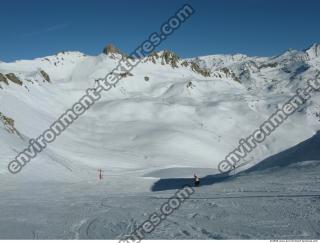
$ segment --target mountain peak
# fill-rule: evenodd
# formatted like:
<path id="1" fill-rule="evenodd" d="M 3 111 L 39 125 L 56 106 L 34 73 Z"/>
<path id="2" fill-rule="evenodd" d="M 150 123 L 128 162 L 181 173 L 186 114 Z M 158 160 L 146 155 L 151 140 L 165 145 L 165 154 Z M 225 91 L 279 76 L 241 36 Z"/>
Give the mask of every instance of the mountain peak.
<path id="1" fill-rule="evenodd" d="M 103 49 L 103 53 L 107 55 L 110 54 L 121 54 L 121 51 L 112 44 L 110 43 Z"/>
<path id="2" fill-rule="evenodd" d="M 312 45 L 307 49 L 305 51 L 311 59 L 314 58 L 319 57 L 320 55 L 320 43 L 315 43 Z"/>

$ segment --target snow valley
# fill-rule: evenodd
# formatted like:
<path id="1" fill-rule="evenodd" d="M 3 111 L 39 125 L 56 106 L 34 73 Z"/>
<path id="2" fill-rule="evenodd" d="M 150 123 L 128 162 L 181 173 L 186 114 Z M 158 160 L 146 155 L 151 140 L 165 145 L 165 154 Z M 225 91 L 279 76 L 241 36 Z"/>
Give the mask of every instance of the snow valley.
<path id="1" fill-rule="evenodd" d="M 203 187 L 199 188 L 197 196 L 208 195 L 212 186 L 221 191 L 222 185 L 211 185 L 222 179 L 217 166 L 235 148 L 239 146 L 239 140 L 248 137 L 300 90 L 304 91 L 310 80 L 320 80 L 320 44 L 315 43 L 304 51 L 290 50 L 273 57 L 252 57 L 240 54 L 232 55 L 212 55 L 183 59 L 173 52 L 166 50 L 155 52 L 144 58 L 133 70 L 116 73 L 122 78 L 116 87 L 106 92 L 91 106 L 79 119 L 73 119 L 73 123 L 52 143 L 45 143 L 55 135 L 45 134 L 42 141 L 34 140 L 50 127 L 61 132 L 60 126 L 51 127 L 59 117 L 61 122 L 67 122 L 73 117 L 65 113 L 91 86 L 92 98 L 102 79 L 116 68 L 122 58 L 131 58 L 110 44 L 97 56 L 89 56 L 79 52 L 61 52 L 54 55 L 30 60 L 21 60 L 10 63 L 0 61 L 0 153 L 1 163 L 0 172 L 2 187 L 0 194 L 13 200 L 16 196 L 13 191 L 25 189 L 24 199 L 31 190 L 36 195 L 32 195 L 42 208 L 41 200 L 47 197 L 43 186 L 57 193 L 57 197 L 65 197 L 85 192 L 93 201 L 98 197 L 103 208 L 90 207 L 83 217 L 73 215 L 67 225 L 67 232 L 55 222 L 50 222 L 57 227 L 50 230 L 35 223 L 21 233 L 21 238 L 54 238 L 58 236 L 64 238 L 117 238 L 136 223 L 130 221 L 135 217 L 142 219 L 143 213 L 138 210 L 127 219 L 120 207 L 109 217 L 92 216 L 91 208 L 105 213 L 108 204 L 114 204 L 112 197 L 123 195 L 136 198 L 132 203 L 138 205 L 144 197 L 161 196 L 166 197 L 171 190 L 177 189 L 196 173 L 203 179 Z M 318 131 L 320 127 L 320 100 L 319 91 L 315 89 L 309 98 L 302 101 L 296 112 L 286 119 L 283 124 L 256 146 L 255 150 L 240 161 L 245 165 L 233 172 L 241 183 L 257 190 L 259 185 L 252 182 L 266 182 L 268 178 L 276 183 L 288 183 L 300 176 L 299 171 L 307 171 L 314 181 L 305 180 L 308 196 L 319 193 L 313 186 L 319 178 L 316 174 L 320 157 Z M 28 147 L 28 155 L 35 158 L 19 173 L 14 175 L 8 171 L 8 163 Z M 217 235 L 208 235 L 204 228 L 191 230 L 192 236 L 184 235 L 180 228 L 172 231 L 179 238 L 229 238 L 231 233 L 224 235 L 223 230 Z M 1 215 L 10 224 L 0 226 L 0 237 L 13 238 L 11 234 L 17 236 L 17 232 L 7 231 L 5 227 L 18 227 L 29 215 L 23 214 L 19 223 L 7 215 Z M 260 172 L 284 166 L 288 172 L 286 181 L 276 181 L 275 174 L 287 174 L 280 169 L 273 173 Z M 99 220 L 110 226 L 107 230 L 97 227 L 89 228 Z M 312 236 L 317 235 L 311 226 L 303 232 L 296 231 L 297 236 L 306 232 Z M 82 194 L 74 212 L 83 206 L 84 199 Z M 225 188 L 232 191 L 236 186 L 227 180 Z M 241 175 L 251 171 L 256 172 L 245 180 Z M 246 232 L 256 237 L 264 231 Z M 159 238 L 156 230 L 150 238 Z M 146 208 L 155 205 L 150 199 Z M 123 207 L 127 210 L 131 207 L 123 202 Z M 109 223 L 107 217 L 116 220 Z M 176 219 L 182 228 L 182 220 Z M 59 192 L 59 185 L 63 185 L 63 189 Z M 194 221 L 198 217 L 189 215 Z M 0 206 L 5 207 L 4 201 Z"/>
<path id="2" fill-rule="evenodd" d="M 298 88 L 303 88 L 308 80 L 319 77 L 318 65 L 320 45 L 315 44 L 305 51 L 290 50 L 276 57 L 250 57 L 243 55 L 215 55 L 182 60 L 176 54 L 169 51 L 156 52 L 143 59 L 141 64 L 129 73 L 118 73 L 122 78 L 118 88 L 105 93 L 101 100 L 66 132 L 57 142 L 50 145 L 34 165 L 45 178 L 59 178 L 53 174 L 70 173 L 70 178 L 76 176 L 89 176 L 90 171 L 101 169 L 114 173 L 135 170 L 151 171 L 158 168 L 181 167 L 202 167 L 216 169 L 218 163 L 241 138 L 250 135 L 268 115 L 273 114 L 281 103 L 292 96 Z M 34 150 L 39 151 L 40 146 L 45 149 L 46 144 L 31 139 L 39 136 L 57 118 L 81 95 L 81 91 L 89 87 L 95 88 L 101 78 L 110 72 L 124 54 L 110 45 L 101 55 L 95 57 L 76 52 L 64 52 L 51 56 L 34 60 L 0 64 L 1 80 L 2 148 L 2 174 L 7 174 L 4 161 L 11 161 L 16 151 L 30 141 Z M 282 128 L 264 142 L 253 155 L 248 166 L 252 166 L 267 156 L 277 153 L 310 137 L 316 132 L 319 126 L 318 97 L 316 93 Z M 61 117 L 61 121 L 68 122 L 73 118 L 67 115 Z M 62 129 L 58 126 L 54 126 L 56 132 Z M 47 139 L 53 138 L 53 134 L 48 134 Z M 26 174 L 33 173 L 31 168 Z"/>

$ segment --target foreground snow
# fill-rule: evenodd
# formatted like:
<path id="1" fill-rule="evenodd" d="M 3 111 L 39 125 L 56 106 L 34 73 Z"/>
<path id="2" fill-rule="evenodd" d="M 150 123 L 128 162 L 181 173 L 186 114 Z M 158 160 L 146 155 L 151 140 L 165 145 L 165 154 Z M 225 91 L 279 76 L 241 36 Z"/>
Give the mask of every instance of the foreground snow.
<path id="1" fill-rule="evenodd" d="M 312 239 L 319 238 L 320 216 L 319 162 L 309 162 L 299 164 L 289 167 L 257 173 L 248 174 L 209 186 L 204 186 L 196 189 L 196 193 L 189 199 L 176 211 L 158 226 L 155 231 L 148 235 L 146 239 L 298 239 Z M 150 179 L 136 178 L 134 174 L 117 177 L 107 177 L 102 183 L 62 183 L 28 184 L 6 187 L 1 190 L 0 234 L 2 238 L 15 239 L 116 239 L 128 235 L 154 212 L 159 210 L 161 204 L 174 194 L 173 190 L 158 192 L 150 192 L 149 187 L 155 180 Z"/>

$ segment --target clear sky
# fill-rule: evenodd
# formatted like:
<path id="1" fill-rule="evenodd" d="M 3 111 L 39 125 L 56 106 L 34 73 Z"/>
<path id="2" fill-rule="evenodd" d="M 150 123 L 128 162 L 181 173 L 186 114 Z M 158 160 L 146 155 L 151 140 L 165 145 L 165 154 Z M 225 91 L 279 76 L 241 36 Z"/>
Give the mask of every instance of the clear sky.
<path id="1" fill-rule="evenodd" d="M 148 0 L 121 0 L 115 1 L 109 0 L 1 0 L 0 27 L 0 61 L 11 61 L 19 59 L 27 59 L 54 54 L 60 51 L 77 50 L 90 55 L 98 55 L 107 43 L 112 43 L 125 52 L 130 53 L 153 32 L 158 31 L 161 24 L 176 12 L 175 11 L 185 3 L 189 3 L 197 12 L 178 30 L 165 41 L 158 49 L 171 49 L 184 58 L 212 54 L 228 54 L 241 53 L 251 55 L 277 55 L 289 48 L 303 49 L 315 42 L 320 42 L 320 0 L 195 0 Z"/>

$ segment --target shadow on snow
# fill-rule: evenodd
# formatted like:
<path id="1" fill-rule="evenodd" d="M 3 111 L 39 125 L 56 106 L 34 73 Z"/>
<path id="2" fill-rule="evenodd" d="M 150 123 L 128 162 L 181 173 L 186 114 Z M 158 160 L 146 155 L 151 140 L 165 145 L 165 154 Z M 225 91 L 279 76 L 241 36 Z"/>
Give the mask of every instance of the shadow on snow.
<path id="1" fill-rule="evenodd" d="M 222 174 L 208 175 L 201 178 L 201 186 L 205 186 L 210 185 L 232 179 L 236 178 L 238 176 L 274 168 L 279 168 L 284 167 L 295 164 L 300 162 L 309 161 L 320 161 L 320 132 L 318 131 L 315 135 L 308 139 L 296 145 L 277 154 L 271 156 L 263 160 L 250 168 L 235 175 L 227 174 Z M 193 178 L 167 178 L 163 179 L 160 179 L 153 184 L 151 188 L 152 191 L 159 191 L 179 189 L 186 185 L 193 186 Z"/>

